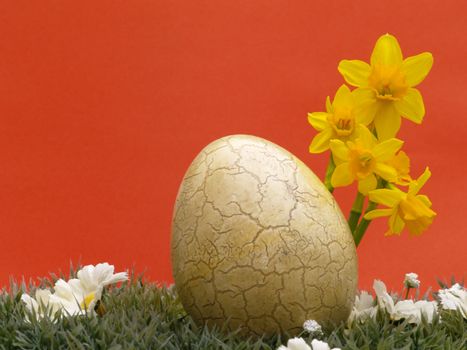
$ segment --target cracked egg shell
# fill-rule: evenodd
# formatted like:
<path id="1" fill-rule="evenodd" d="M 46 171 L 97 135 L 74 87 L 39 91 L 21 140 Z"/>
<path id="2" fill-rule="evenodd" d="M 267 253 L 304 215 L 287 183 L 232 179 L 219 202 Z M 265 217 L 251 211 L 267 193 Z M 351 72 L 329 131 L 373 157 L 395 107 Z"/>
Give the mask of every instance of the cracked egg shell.
<path id="1" fill-rule="evenodd" d="M 216 140 L 203 149 L 188 168 L 180 187 L 175 206 L 172 227 L 171 253 L 173 273 L 178 294 L 185 309 L 198 324 L 223 326 L 228 318 L 230 330 L 242 328 L 242 333 L 248 335 L 275 334 L 279 332 L 300 333 L 304 320 L 313 319 L 323 324 L 336 323 L 347 320 L 354 300 L 357 286 L 357 262 L 356 249 L 347 223 L 333 197 L 310 169 L 288 151 L 262 138 L 244 135 L 233 135 Z"/>

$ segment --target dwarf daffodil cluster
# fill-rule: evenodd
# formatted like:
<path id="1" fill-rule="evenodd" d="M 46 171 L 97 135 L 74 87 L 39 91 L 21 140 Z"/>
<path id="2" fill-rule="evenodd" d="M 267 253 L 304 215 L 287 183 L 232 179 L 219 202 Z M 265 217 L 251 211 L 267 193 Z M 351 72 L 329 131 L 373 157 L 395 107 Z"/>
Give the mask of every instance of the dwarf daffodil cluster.
<path id="1" fill-rule="evenodd" d="M 348 220 L 356 245 L 359 244 L 371 220 L 383 216 L 388 217 L 388 230 L 385 235 L 400 234 L 405 226 L 411 234 L 419 235 L 429 227 L 436 214 L 431 208 L 431 202 L 428 197 L 418 193 L 431 175 L 429 168 L 415 181 L 410 174 L 410 159 L 402 149 L 404 142 L 396 137 L 401 125 L 401 117 L 420 124 L 425 114 L 424 102 L 420 93 L 415 87 L 424 80 L 434 63 L 431 53 L 425 52 L 415 56 L 404 58 L 397 39 L 388 33 L 378 39 L 373 50 L 369 63 L 359 60 L 343 60 L 339 63 L 338 70 L 348 85 L 356 88 L 352 90 L 345 84 L 338 89 L 332 101 L 328 95 L 326 102 L 326 111 L 309 113 L 308 122 L 319 132 L 313 139 L 309 148 L 310 153 L 321 153 L 331 149 L 331 159 L 326 173 L 325 184 L 331 193 L 336 187 L 345 187 L 357 181 L 358 192 Z M 378 203 L 388 208 L 377 209 Z M 363 209 L 367 198 L 369 199 L 364 213 Z"/>
<path id="2" fill-rule="evenodd" d="M 107 263 L 102 263 L 95 265 L 87 265 L 77 272 L 77 278 L 73 278 L 66 281 L 62 279 L 57 280 L 54 285 L 53 292 L 47 289 L 37 289 L 33 297 L 26 293 L 22 294 L 21 299 L 25 304 L 26 308 L 38 319 L 45 317 L 53 319 L 60 310 L 59 316 L 67 315 L 72 316 L 98 313 L 102 315 L 105 311 L 101 299 L 104 288 L 109 285 L 129 280 L 127 272 L 114 273 L 114 266 Z"/>

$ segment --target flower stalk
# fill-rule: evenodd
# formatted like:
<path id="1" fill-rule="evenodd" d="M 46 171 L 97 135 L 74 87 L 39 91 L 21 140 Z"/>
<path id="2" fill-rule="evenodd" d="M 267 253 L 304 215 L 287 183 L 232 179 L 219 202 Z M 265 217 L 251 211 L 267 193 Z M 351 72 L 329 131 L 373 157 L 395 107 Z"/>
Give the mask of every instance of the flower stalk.
<path id="1" fill-rule="evenodd" d="M 324 183 L 326 187 L 330 193 L 333 193 L 334 189 L 334 188 L 331 183 L 331 179 L 334 171 L 335 169 L 335 165 L 332 154 L 331 154 L 328 166 L 326 170 L 325 178 L 325 182 Z"/>
<path id="2" fill-rule="evenodd" d="M 352 233 L 354 232 L 357 226 L 360 219 L 362 213 L 365 196 L 364 196 L 359 192 L 358 191 L 355 200 L 351 209 L 348 221 L 349 226 Z"/>
<path id="3" fill-rule="evenodd" d="M 356 228 L 353 233 L 355 244 L 358 248 L 358 246 L 362 239 L 371 222 L 371 220 L 366 220 L 368 219 L 363 218 L 360 222 Z M 377 203 L 370 201 L 365 212 L 365 214 L 377 208 Z"/>

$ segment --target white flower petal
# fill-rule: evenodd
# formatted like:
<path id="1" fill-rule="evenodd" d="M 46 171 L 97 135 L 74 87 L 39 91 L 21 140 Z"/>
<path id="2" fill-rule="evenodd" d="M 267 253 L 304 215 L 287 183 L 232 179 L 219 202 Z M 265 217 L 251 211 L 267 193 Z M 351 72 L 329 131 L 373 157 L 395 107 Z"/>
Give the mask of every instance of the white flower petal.
<path id="1" fill-rule="evenodd" d="M 310 346 L 306 343 L 304 339 L 302 338 L 294 337 L 296 338 L 289 339 L 287 344 L 287 348 L 290 350 L 311 350 Z"/>
<path id="2" fill-rule="evenodd" d="M 356 295 L 355 302 L 348 320 L 349 324 L 353 321 L 357 320 L 359 321 L 363 321 L 369 318 L 375 319 L 377 313 L 377 309 L 374 299 L 372 295 L 365 291 L 360 291 L 360 295 Z"/>
<path id="3" fill-rule="evenodd" d="M 385 310 L 390 314 L 388 315 L 393 315 L 394 313 L 394 301 L 391 296 L 387 293 L 387 289 L 385 284 L 381 281 L 379 280 L 375 280 L 373 286 L 374 289 L 377 297 L 378 304 L 381 309 Z"/>
<path id="4" fill-rule="evenodd" d="M 366 291 L 362 291 L 359 296 L 356 296 L 356 300 L 355 307 L 360 311 L 371 308 L 374 306 L 374 300 L 373 296 Z"/>
<path id="5" fill-rule="evenodd" d="M 428 323 L 432 323 L 434 315 L 437 313 L 437 303 L 436 301 L 432 301 L 420 300 L 415 303 L 415 307 L 419 309 L 421 316 L 423 315 L 426 319 Z"/>
<path id="6" fill-rule="evenodd" d="M 331 350 L 328 344 L 328 343 L 322 341 L 316 340 L 318 339 L 313 339 L 311 343 L 312 347 L 313 350 Z"/>
<path id="7" fill-rule="evenodd" d="M 21 296 L 21 300 L 25 303 L 27 309 L 31 312 L 33 312 L 34 309 L 34 312 L 38 313 L 39 307 L 39 306 L 36 300 L 29 295 L 25 293 L 24 292 Z"/>
<path id="8" fill-rule="evenodd" d="M 120 272 L 114 275 L 114 266 L 107 263 L 100 263 L 95 266 L 91 265 L 84 266 L 77 274 L 78 279 L 80 280 L 83 286 L 87 293 L 95 292 L 100 288 L 104 287 L 108 285 L 128 280 L 128 276 L 127 272 Z"/>
<path id="9" fill-rule="evenodd" d="M 60 280 L 57 280 L 54 286 L 54 292 L 55 290 L 54 296 L 59 297 L 57 298 L 63 299 L 70 302 L 72 301 L 76 301 L 76 297 L 71 286 L 65 281 L 62 279 L 58 279 Z"/>
<path id="10" fill-rule="evenodd" d="M 467 319 L 467 290 L 458 284 L 454 284 L 451 288 L 447 289 L 442 289 L 438 291 L 438 296 L 440 300 L 442 308 L 445 309 L 455 310 L 459 310 L 463 316 L 463 317 Z"/>
<path id="11" fill-rule="evenodd" d="M 394 312 L 391 316 L 392 319 L 397 320 L 406 319 L 410 323 L 419 324 L 421 321 L 421 314 L 420 309 L 415 306 L 413 300 L 403 300 L 396 303 L 394 308 Z"/>

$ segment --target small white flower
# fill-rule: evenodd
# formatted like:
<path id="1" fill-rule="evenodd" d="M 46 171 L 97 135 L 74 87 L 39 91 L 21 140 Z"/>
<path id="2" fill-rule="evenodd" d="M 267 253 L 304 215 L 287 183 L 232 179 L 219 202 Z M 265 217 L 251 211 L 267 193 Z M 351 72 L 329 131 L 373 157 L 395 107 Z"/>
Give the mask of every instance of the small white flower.
<path id="1" fill-rule="evenodd" d="M 420 282 L 418 279 L 418 275 L 415 273 L 408 273 L 406 274 L 405 275 L 404 284 L 406 287 L 407 288 L 419 288 L 420 284 Z"/>
<path id="2" fill-rule="evenodd" d="M 127 272 L 123 272 L 114 274 L 114 266 L 105 263 L 95 265 L 87 265 L 77 272 L 77 278 L 66 281 L 62 279 L 57 280 L 54 286 L 54 294 L 47 290 L 37 290 L 35 299 L 24 293 L 21 298 L 29 310 L 34 310 L 39 318 L 44 316 L 45 306 L 48 306 L 52 313 L 61 310 L 70 315 L 83 315 L 87 313 L 93 314 L 97 302 L 101 299 L 103 288 L 108 285 L 128 280 Z"/>
<path id="3" fill-rule="evenodd" d="M 304 330 L 310 333 L 322 333 L 322 328 L 318 322 L 314 320 L 311 319 L 304 322 L 303 327 Z"/>
<path id="4" fill-rule="evenodd" d="M 387 293 L 387 289 L 385 284 L 381 281 L 379 280 L 375 280 L 373 285 L 376 295 L 379 307 L 384 310 L 386 310 L 389 315 L 393 315 L 395 310 L 394 309 L 395 307 L 393 298 Z"/>
<path id="5" fill-rule="evenodd" d="M 363 321 L 369 318 L 376 318 L 377 309 L 372 295 L 365 291 L 360 291 L 360 295 L 356 295 L 355 302 L 350 315 L 348 322 L 355 321 L 353 320 Z"/>
<path id="6" fill-rule="evenodd" d="M 313 350 L 340 350 L 340 348 L 335 348 L 331 349 L 327 342 L 316 340 L 318 339 L 313 339 L 311 343 L 312 347 Z"/>
<path id="7" fill-rule="evenodd" d="M 420 309 L 415 306 L 413 300 L 401 300 L 395 304 L 394 311 L 395 312 L 391 315 L 391 319 L 396 320 L 406 319 L 410 323 L 419 324 L 421 320 L 421 316 Z"/>
<path id="8" fill-rule="evenodd" d="M 428 301 L 422 300 L 415 302 L 412 300 L 403 300 L 396 303 L 395 307 L 395 311 L 391 318 L 395 320 L 406 319 L 410 323 L 416 324 L 420 324 L 422 319 L 423 314 L 428 323 L 432 323 L 432 321 L 437 309 L 437 303 L 433 301 Z"/>
<path id="9" fill-rule="evenodd" d="M 21 300 L 25 303 L 26 308 L 32 313 L 33 311 L 35 314 L 37 319 L 43 318 L 48 314 L 52 317 L 58 310 L 62 309 L 60 305 L 50 300 L 51 294 L 50 290 L 42 289 L 37 289 L 35 292 L 35 296 L 34 298 L 24 292 L 21 296 Z"/>
<path id="10" fill-rule="evenodd" d="M 100 263 L 95 266 L 91 265 L 84 266 L 77 274 L 77 279 L 70 280 L 73 284 L 78 294 L 77 296 L 79 301 L 80 307 L 88 311 L 93 312 L 96 304 L 101 298 L 104 287 L 108 285 L 129 280 L 127 272 L 122 272 L 114 274 L 114 266 L 107 263 Z"/>
<path id="11" fill-rule="evenodd" d="M 84 266 L 81 270 L 78 271 L 77 276 L 81 283 L 84 290 L 85 290 L 89 293 L 96 292 L 100 289 L 108 285 L 129 280 L 127 272 L 122 272 L 114 274 L 114 266 L 107 263 L 100 263 L 95 266 L 91 265 Z"/>
<path id="12" fill-rule="evenodd" d="M 53 302 L 58 304 L 70 315 L 83 315 L 88 311 L 92 312 L 90 305 L 85 305 L 86 293 L 82 287 L 81 282 L 77 279 L 72 279 L 67 282 L 62 279 L 56 281 L 54 288 L 55 293 L 51 295 L 50 298 Z"/>
<path id="13" fill-rule="evenodd" d="M 287 343 L 287 346 L 281 346 L 276 350 L 311 350 L 310 346 L 306 343 L 304 339 L 302 338 L 294 337 L 296 338 L 289 339 Z"/>
<path id="14" fill-rule="evenodd" d="M 463 317 L 467 319 L 467 290 L 457 283 L 448 289 L 442 289 L 437 292 L 439 298 L 443 309 L 455 310 L 459 310 L 463 316 Z"/>
<path id="15" fill-rule="evenodd" d="M 415 307 L 417 307 L 420 311 L 421 315 L 424 315 L 428 323 L 432 323 L 434 315 L 437 313 L 437 302 L 435 301 L 431 301 L 422 300 L 415 302 Z"/>

